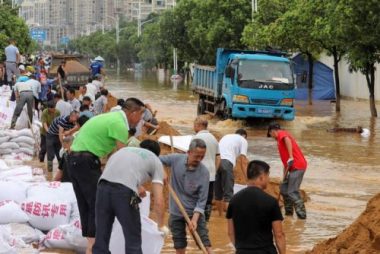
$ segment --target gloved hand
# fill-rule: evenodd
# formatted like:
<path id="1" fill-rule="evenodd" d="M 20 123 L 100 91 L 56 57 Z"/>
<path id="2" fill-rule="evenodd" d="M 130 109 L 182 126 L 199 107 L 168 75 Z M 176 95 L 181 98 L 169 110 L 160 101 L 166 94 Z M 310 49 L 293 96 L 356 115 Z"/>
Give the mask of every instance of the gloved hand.
<path id="1" fill-rule="evenodd" d="M 167 226 L 163 226 L 157 229 L 162 233 L 164 238 L 168 236 L 170 233 L 170 231 L 168 227 Z"/>
<path id="2" fill-rule="evenodd" d="M 289 158 L 287 162 L 287 165 L 288 167 L 292 167 L 294 163 L 294 159 L 293 158 Z"/>

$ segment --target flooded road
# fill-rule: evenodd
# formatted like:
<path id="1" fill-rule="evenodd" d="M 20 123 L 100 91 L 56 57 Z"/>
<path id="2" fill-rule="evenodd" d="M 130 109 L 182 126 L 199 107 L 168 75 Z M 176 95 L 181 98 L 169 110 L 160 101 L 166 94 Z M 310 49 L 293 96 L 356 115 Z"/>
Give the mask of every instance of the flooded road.
<path id="1" fill-rule="evenodd" d="M 310 201 L 306 204 L 308 212 L 308 218 L 305 222 L 287 218 L 284 223 L 287 240 L 287 248 L 289 253 L 303 253 L 319 241 L 334 236 L 354 221 L 357 216 L 363 211 L 368 200 L 380 190 L 380 166 L 378 162 L 380 158 L 380 134 L 380 119 L 371 119 L 368 102 L 342 101 L 342 113 L 337 115 L 334 111 L 334 105 L 329 102 L 316 102 L 311 107 L 305 102 L 299 100 L 296 104 L 297 114 L 296 119 L 291 122 L 280 122 L 284 128 L 290 131 L 297 140 L 307 158 L 309 166 L 304 179 L 302 187 L 310 197 Z M 106 81 L 108 88 L 117 97 L 137 97 L 152 105 L 154 109 L 158 111 L 157 118 L 167 121 L 176 127 L 184 134 L 192 134 L 192 122 L 196 115 L 197 98 L 191 93 L 191 87 L 183 83 L 174 84 L 160 76 L 153 74 L 143 77 L 132 73 L 118 79 Z M 233 132 L 240 127 L 246 127 L 249 133 L 249 159 L 260 159 L 268 162 L 271 166 L 271 176 L 278 179 L 281 174 L 281 166 L 275 141 L 266 137 L 266 128 L 268 121 L 258 121 L 247 123 L 243 121 L 234 121 L 230 120 L 222 121 L 216 119 L 211 121 L 210 128 L 225 134 Z M 212 217 L 210 225 L 210 235 L 216 253 L 232 253 L 226 231 L 226 224 L 224 218 Z M 368 138 L 363 138 L 359 135 L 354 133 L 330 133 L 325 130 L 337 125 L 344 127 L 355 127 L 359 125 L 370 130 L 372 135 Z M 172 246 L 169 242 L 165 247 L 163 253 L 174 253 Z M 199 253 L 191 243 L 189 253 Z"/>

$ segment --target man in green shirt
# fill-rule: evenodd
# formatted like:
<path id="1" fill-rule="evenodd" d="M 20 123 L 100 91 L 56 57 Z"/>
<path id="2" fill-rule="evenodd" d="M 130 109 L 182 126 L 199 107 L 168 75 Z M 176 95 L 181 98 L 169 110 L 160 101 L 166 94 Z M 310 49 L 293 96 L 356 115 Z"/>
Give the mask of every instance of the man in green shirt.
<path id="1" fill-rule="evenodd" d="M 42 127 L 41 127 L 40 131 L 40 135 L 41 141 L 40 146 L 39 159 L 41 163 L 43 163 L 47 151 L 46 148 L 46 134 L 51 124 L 55 118 L 60 116 L 60 112 L 55 107 L 55 103 L 53 102 L 49 102 L 47 106 L 47 109 L 44 110 L 41 116 Z"/>
<path id="2" fill-rule="evenodd" d="M 101 175 L 101 167 L 100 158 L 109 155 L 115 148 L 119 150 L 127 145 L 129 128 L 135 127 L 142 117 L 144 110 L 144 105 L 139 99 L 133 98 L 129 98 L 124 103 L 121 111 L 112 112 L 98 115 L 90 119 L 83 126 L 76 137 L 71 147 L 71 151 L 68 170 L 71 177 L 78 204 L 82 228 L 82 235 L 88 239 L 88 244 L 86 253 L 92 253 L 92 247 L 95 241 L 95 206 L 97 187 L 98 181 Z"/>

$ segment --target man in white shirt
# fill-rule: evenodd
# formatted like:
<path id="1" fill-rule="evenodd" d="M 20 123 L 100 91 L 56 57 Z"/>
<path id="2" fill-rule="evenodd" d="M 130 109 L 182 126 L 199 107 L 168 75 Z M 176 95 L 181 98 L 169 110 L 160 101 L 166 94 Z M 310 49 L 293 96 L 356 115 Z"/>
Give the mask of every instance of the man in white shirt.
<path id="1" fill-rule="evenodd" d="M 84 97 L 88 96 L 91 100 L 93 102 L 95 101 L 96 87 L 90 83 L 86 85 L 81 85 L 79 88 L 79 90 L 80 94 L 78 98 L 80 102 L 82 102 Z M 89 90 L 88 87 L 88 86 L 90 86 Z"/>
<path id="2" fill-rule="evenodd" d="M 206 221 L 208 222 L 210 218 L 212 209 L 212 202 L 214 194 L 214 184 L 215 180 L 216 170 L 219 166 L 220 162 L 220 158 L 219 145 L 217 140 L 207 129 L 208 125 L 208 121 L 204 117 L 200 116 L 195 119 L 193 128 L 196 134 L 192 139 L 199 139 L 203 140 L 206 144 L 206 153 L 204 158 L 202 162 L 206 167 L 210 173 L 209 186 L 209 190 L 208 197 L 204 213 Z"/>
<path id="3" fill-rule="evenodd" d="M 92 80 L 92 84 L 96 86 L 97 90 L 97 94 L 98 93 L 104 88 L 104 84 L 102 82 L 102 75 L 100 74 L 96 74 L 94 77 L 93 82 Z"/>
<path id="4" fill-rule="evenodd" d="M 31 78 L 27 81 L 26 82 L 31 84 L 32 88 L 32 90 L 34 98 L 34 105 L 35 105 L 34 109 L 39 113 L 38 104 L 39 106 L 40 99 L 41 87 L 41 83 L 37 80 L 36 79 L 35 74 L 33 74 L 29 77 Z"/>
<path id="5" fill-rule="evenodd" d="M 168 230 L 164 223 L 164 218 L 165 212 L 163 190 L 164 181 L 166 177 L 162 164 L 158 158 L 160 151 L 159 145 L 156 141 L 146 140 L 140 144 L 140 148 L 123 148 L 114 153 L 108 161 L 102 175 L 99 180 L 97 188 L 96 203 L 96 238 L 92 253 L 99 254 L 109 253 L 109 246 L 112 228 L 115 216 L 120 223 L 124 233 L 125 245 L 125 253 L 142 253 L 141 228 L 140 214 L 138 205 L 141 200 L 138 196 L 140 192 L 139 187 L 145 183 L 151 182 L 154 199 L 154 211 L 156 215 L 158 229 L 166 235 Z"/>
<path id="6" fill-rule="evenodd" d="M 92 82 L 93 82 L 92 79 L 89 79 L 89 83 L 87 84 L 86 85 L 86 96 L 89 96 L 93 102 L 95 102 L 95 98 L 97 93 L 98 93 L 98 89 L 97 88 Z"/>
<path id="7" fill-rule="evenodd" d="M 66 116 L 70 115 L 70 114 L 73 110 L 71 104 L 63 100 L 60 94 L 56 93 L 54 96 L 54 100 L 56 104 L 56 109 L 61 113 L 60 116 Z"/>
<path id="8" fill-rule="evenodd" d="M 28 116 L 30 121 L 30 123 L 32 123 L 33 117 L 33 108 L 34 98 L 32 88 L 32 84 L 31 84 L 27 82 L 17 82 L 14 87 L 16 99 L 16 106 L 12 119 L 10 129 L 14 129 L 18 118 L 20 115 L 23 109 L 25 104 L 27 105 Z"/>
<path id="9" fill-rule="evenodd" d="M 72 109 L 78 112 L 80 111 L 80 108 L 81 104 L 79 100 L 75 97 L 75 91 L 74 89 L 70 89 L 66 92 L 67 100 L 68 98 L 68 102 L 72 107 Z"/>
<path id="10" fill-rule="evenodd" d="M 219 215 L 222 215 L 223 201 L 224 203 L 224 210 L 226 210 L 229 202 L 233 195 L 234 178 L 234 174 L 233 170 L 236 165 L 236 162 L 239 156 L 242 156 L 242 161 L 241 169 L 244 176 L 246 176 L 246 169 L 248 164 L 247 153 L 248 147 L 247 136 L 247 132 L 243 129 L 239 129 L 233 134 L 227 134 L 220 140 L 219 145 L 221 161 L 218 169 L 216 174 L 215 185 L 215 200 L 217 201 L 218 207 Z"/>

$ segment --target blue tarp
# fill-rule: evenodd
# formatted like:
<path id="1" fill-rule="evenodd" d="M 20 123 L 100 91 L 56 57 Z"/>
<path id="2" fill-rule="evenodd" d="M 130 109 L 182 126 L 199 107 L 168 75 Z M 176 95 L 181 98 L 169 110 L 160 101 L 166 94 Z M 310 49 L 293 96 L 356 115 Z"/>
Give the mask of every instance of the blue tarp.
<path id="1" fill-rule="evenodd" d="M 335 100 L 335 89 L 333 73 L 333 69 L 322 63 L 318 61 L 314 61 L 313 74 L 313 85 L 312 96 L 314 100 Z M 309 65 L 307 59 L 300 54 L 299 54 L 292 58 L 295 64 L 295 73 L 297 77 L 297 82 L 296 99 L 304 100 L 308 99 L 308 74 Z"/>

